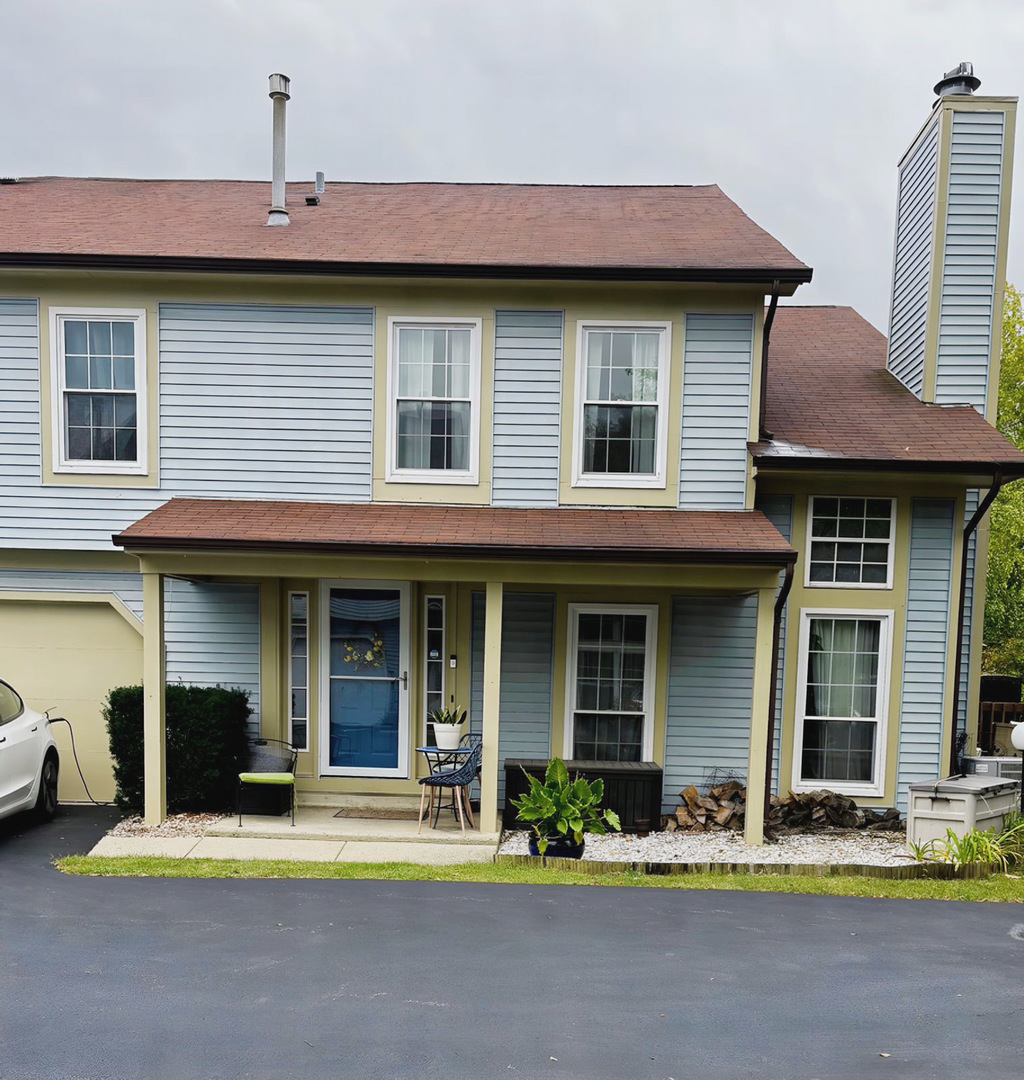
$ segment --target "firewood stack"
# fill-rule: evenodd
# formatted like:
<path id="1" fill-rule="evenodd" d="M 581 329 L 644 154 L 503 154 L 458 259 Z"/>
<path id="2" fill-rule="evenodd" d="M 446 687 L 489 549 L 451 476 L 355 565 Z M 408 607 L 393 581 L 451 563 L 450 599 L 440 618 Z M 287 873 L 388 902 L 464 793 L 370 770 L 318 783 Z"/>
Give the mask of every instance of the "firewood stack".
<path id="1" fill-rule="evenodd" d="M 852 799 L 826 789 L 800 793 L 791 792 L 785 797 L 773 796 L 770 801 L 770 814 L 766 824 L 770 834 L 777 835 L 795 831 L 803 832 L 829 828 L 848 829 L 868 829 L 874 831 L 897 831 L 903 828 L 899 813 L 896 809 L 877 810 L 857 807 Z M 679 793 L 682 802 L 673 815 L 665 819 L 663 827 L 670 832 L 678 830 L 696 832 L 743 829 L 746 804 L 746 789 L 742 781 L 732 780 L 709 787 L 703 796 L 693 784 Z"/>

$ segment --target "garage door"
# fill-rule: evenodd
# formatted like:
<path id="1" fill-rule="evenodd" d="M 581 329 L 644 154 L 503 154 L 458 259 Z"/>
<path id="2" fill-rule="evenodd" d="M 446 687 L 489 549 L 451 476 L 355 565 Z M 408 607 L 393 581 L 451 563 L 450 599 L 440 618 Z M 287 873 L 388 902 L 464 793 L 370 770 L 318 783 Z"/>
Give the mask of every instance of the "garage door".
<path id="1" fill-rule="evenodd" d="M 44 602 L 0 600 L 0 676 L 14 686 L 32 708 L 68 718 L 73 723 L 79 761 L 93 797 L 99 802 L 111 801 L 114 793 L 113 774 L 102 706 L 111 687 L 141 684 L 142 666 L 142 638 L 140 632 L 107 602 Z M 68 802 L 85 800 L 86 796 L 73 759 L 67 725 L 57 724 L 52 730 L 61 755 L 60 799 Z"/>

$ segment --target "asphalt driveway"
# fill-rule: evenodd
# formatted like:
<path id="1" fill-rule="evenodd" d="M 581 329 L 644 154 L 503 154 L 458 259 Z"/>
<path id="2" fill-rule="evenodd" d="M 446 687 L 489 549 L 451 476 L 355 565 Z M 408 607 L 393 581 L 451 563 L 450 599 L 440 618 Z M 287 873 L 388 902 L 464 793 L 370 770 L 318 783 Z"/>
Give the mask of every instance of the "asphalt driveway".
<path id="1" fill-rule="evenodd" d="M 0 821 L 0 1076 L 5 1080 L 270 1077 L 339 1080 L 400 1077 L 705 1078 L 1018 1078 L 1024 1069 L 1024 907 L 659 890 L 320 881 L 138 880 L 66 878 L 49 865 L 52 854 L 87 850 L 113 818 L 109 811 L 75 809 L 46 826 Z"/>

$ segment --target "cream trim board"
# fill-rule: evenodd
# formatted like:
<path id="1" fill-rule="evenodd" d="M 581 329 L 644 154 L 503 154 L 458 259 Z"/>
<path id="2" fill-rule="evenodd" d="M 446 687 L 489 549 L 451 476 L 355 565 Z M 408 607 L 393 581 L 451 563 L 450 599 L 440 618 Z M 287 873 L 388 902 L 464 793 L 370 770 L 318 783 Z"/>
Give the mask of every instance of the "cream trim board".
<path id="1" fill-rule="evenodd" d="M 581 319 L 576 322 L 575 365 L 575 393 L 573 404 L 572 487 L 577 488 L 585 487 L 608 488 L 644 488 L 665 489 L 667 480 L 667 443 L 669 390 L 672 370 L 671 355 L 672 342 L 671 321 Z M 587 473 L 583 471 L 583 409 L 585 404 L 586 360 L 586 340 L 590 329 L 625 331 L 655 331 L 659 334 L 658 383 L 656 400 L 658 429 L 657 434 L 655 472 L 652 476 L 602 473 Z"/>
<path id="2" fill-rule="evenodd" d="M 566 637 L 566 665 L 563 731 L 563 756 L 570 760 L 573 756 L 575 698 L 579 618 L 580 613 L 617 614 L 637 614 L 646 616 L 645 666 L 644 679 L 644 713 L 642 743 L 642 761 L 653 761 L 655 719 L 657 710 L 656 689 L 659 665 L 658 644 L 658 622 L 661 608 L 657 604 L 571 603 L 567 605 L 568 623 Z"/>
<path id="3" fill-rule="evenodd" d="M 482 337 L 482 318 L 430 316 L 388 316 L 387 322 L 386 477 L 387 483 L 450 484 L 475 485 L 479 483 L 480 459 Z M 398 356 L 397 339 L 401 328 L 421 328 L 440 329 L 469 329 L 471 333 L 470 344 L 470 435 L 469 468 L 464 470 L 401 469 L 397 463 L 397 421 Z"/>
<path id="4" fill-rule="evenodd" d="M 792 770 L 792 789 L 797 792 L 816 790 L 827 784 L 828 789 L 850 796 L 883 796 L 885 787 L 886 775 L 886 754 L 889 730 L 889 693 L 892 663 L 893 622 L 896 613 L 891 609 L 803 608 L 800 612 L 799 645 Z M 812 618 L 843 618 L 876 619 L 880 621 L 878 676 L 876 687 L 876 706 L 873 771 L 874 779 L 870 784 L 825 780 L 803 780 L 802 775 L 802 754 L 808 669 L 809 627 Z"/>
<path id="5" fill-rule="evenodd" d="M 892 591 L 894 580 L 894 561 L 897 536 L 898 512 L 898 502 L 895 497 L 853 494 L 847 493 L 843 495 L 833 494 L 816 494 L 807 496 L 806 531 L 806 546 L 804 556 L 804 587 L 812 589 L 842 589 Z M 843 537 L 813 537 L 814 504 L 815 500 L 829 498 L 841 500 L 855 498 L 884 500 L 890 502 L 890 534 L 888 540 L 870 538 L 870 542 L 877 543 L 885 542 L 888 546 L 887 579 L 885 583 L 859 582 L 827 582 L 811 580 L 812 544 L 816 538 L 818 542 L 829 542 L 834 539 L 837 543 L 843 541 Z M 869 542 L 868 538 L 849 537 L 850 542 Z"/>
<path id="6" fill-rule="evenodd" d="M 141 635 L 143 631 L 143 622 L 124 603 L 116 594 L 105 592 L 88 592 L 29 590 L 22 591 L 14 590 L 0 590 L 0 601 L 24 602 L 79 603 L 108 603 L 134 629 Z"/>
<path id="7" fill-rule="evenodd" d="M 410 696 L 413 686 L 410 661 L 411 629 L 410 619 L 411 603 L 411 585 L 409 581 L 327 580 L 320 581 L 319 669 L 318 706 L 319 720 L 319 775 L 323 777 L 335 776 L 408 778 L 413 775 L 410 744 Z M 329 762 L 330 729 L 330 592 L 332 588 L 353 590 L 367 590 L 384 589 L 397 591 L 400 595 L 401 640 L 399 654 L 399 717 L 397 763 L 395 768 L 357 767 L 331 766 Z"/>
<path id="8" fill-rule="evenodd" d="M 55 305 L 49 308 L 51 428 L 52 452 L 52 470 L 55 474 L 144 476 L 148 474 L 148 452 L 147 329 L 145 308 L 96 308 Z M 80 318 L 84 320 L 101 319 L 133 322 L 136 414 L 136 435 L 137 457 L 136 462 L 94 461 L 71 461 L 67 459 L 64 432 L 64 396 L 65 390 L 64 323 Z"/>

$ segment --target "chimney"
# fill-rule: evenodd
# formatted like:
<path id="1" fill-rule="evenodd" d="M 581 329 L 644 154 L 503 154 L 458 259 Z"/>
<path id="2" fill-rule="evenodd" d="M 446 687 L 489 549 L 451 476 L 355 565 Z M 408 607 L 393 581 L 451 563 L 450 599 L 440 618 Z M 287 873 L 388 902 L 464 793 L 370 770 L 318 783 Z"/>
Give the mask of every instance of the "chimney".
<path id="1" fill-rule="evenodd" d="M 290 223 L 286 208 L 285 174 L 286 150 L 286 103 L 290 97 L 290 79 L 282 74 L 276 73 L 269 76 L 269 95 L 273 102 L 272 206 L 267 222 L 267 226 L 286 226 Z"/>
<path id="2" fill-rule="evenodd" d="M 887 367 L 922 401 L 941 405 L 970 404 L 994 424 L 996 413 L 1016 106 L 1017 98 L 975 95 L 980 83 L 966 61 L 943 76 L 933 89 L 939 98 L 899 164 L 897 213 Z"/>

